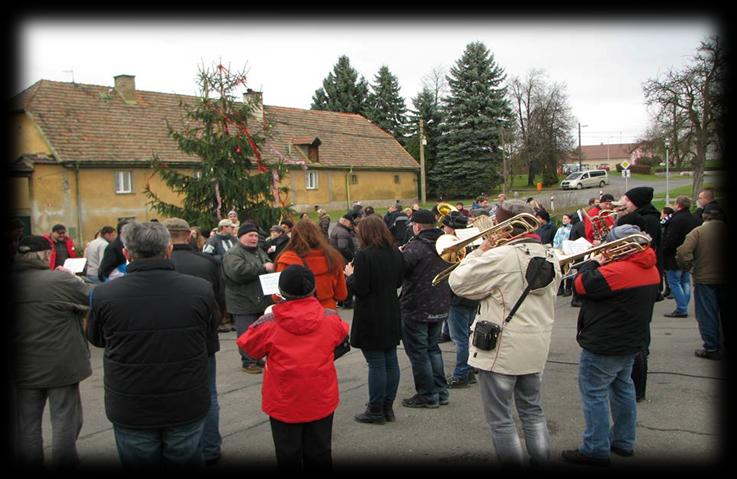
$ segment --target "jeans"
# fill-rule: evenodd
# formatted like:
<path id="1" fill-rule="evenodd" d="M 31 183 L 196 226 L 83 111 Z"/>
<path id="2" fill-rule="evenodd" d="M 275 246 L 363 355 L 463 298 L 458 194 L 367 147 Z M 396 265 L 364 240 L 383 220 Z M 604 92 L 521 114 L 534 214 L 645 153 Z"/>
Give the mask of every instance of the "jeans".
<path id="1" fill-rule="evenodd" d="M 524 431 L 526 448 L 533 462 L 539 464 L 547 462 L 550 456 L 549 435 L 540 400 L 542 373 L 537 373 L 515 376 L 481 370 L 478 377 L 484 414 L 491 431 L 492 440 L 499 461 L 504 465 L 523 465 L 523 451 L 513 416 L 513 400 L 516 404 L 516 408 Z"/>
<path id="2" fill-rule="evenodd" d="M 456 347 L 456 364 L 453 372 L 453 376 L 459 378 L 465 378 L 472 371 L 468 363 L 470 327 L 475 317 L 476 308 L 470 308 L 459 305 L 451 305 L 447 322 L 450 330 L 450 336 Z"/>
<path id="3" fill-rule="evenodd" d="M 144 468 L 183 467 L 197 467 L 202 465 L 202 454 L 200 443 L 205 421 L 204 418 L 192 423 L 163 429 L 131 429 L 113 425 L 116 444 L 121 463 L 126 468 L 137 469 Z"/>
<path id="4" fill-rule="evenodd" d="M 665 272 L 672 296 L 674 297 L 676 304 L 676 312 L 684 314 L 688 313 L 688 305 L 691 295 L 691 275 L 688 271 L 674 270 L 666 270 Z"/>
<path id="5" fill-rule="evenodd" d="M 331 447 L 333 414 L 319 420 L 305 423 L 285 423 L 270 416 L 270 421 L 279 472 L 284 473 L 289 472 L 314 471 L 329 472 L 332 468 L 332 451 Z"/>
<path id="6" fill-rule="evenodd" d="M 235 325 L 237 337 L 240 337 L 248 328 L 252 324 L 262 315 L 260 314 L 233 314 L 233 320 Z M 259 364 L 259 358 L 251 358 L 238 348 L 239 353 L 241 357 L 242 366 L 245 367 L 257 364 Z"/>
<path id="7" fill-rule="evenodd" d="M 630 376 L 635 354 L 620 356 L 607 356 L 595 354 L 583 349 L 581 353 L 579 367 L 579 386 L 585 422 L 582 445 L 579 449 L 581 453 L 587 456 L 599 458 L 609 458 L 611 446 L 633 451 L 635 443 L 636 409 L 635 388 Z M 610 427 L 610 413 L 612 422 Z"/>
<path id="8" fill-rule="evenodd" d="M 210 388 L 210 408 L 206 417 L 200 444 L 202 451 L 203 459 L 208 460 L 215 459 L 221 455 L 221 449 L 222 439 L 219 430 L 219 407 L 217 390 L 216 385 L 216 361 L 215 354 L 211 354 L 208 358 L 209 390 Z"/>
<path id="9" fill-rule="evenodd" d="M 696 317 L 700 334 L 703 341 L 703 348 L 710 351 L 715 351 L 720 350 L 720 333 L 719 329 L 722 301 L 722 285 L 696 283 L 694 288 L 695 292 L 695 307 Z"/>
<path id="10" fill-rule="evenodd" d="M 400 374 L 396 347 L 392 347 L 384 350 L 371 350 L 361 349 L 368 365 L 368 371 L 369 403 L 381 405 L 393 403 L 395 399 L 399 384 Z"/>
<path id="11" fill-rule="evenodd" d="M 415 321 L 408 321 L 402 320 L 402 340 L 407 355 L 411 363 L 416 392 L 421 396 L 433 402 L 440 400 L 447 400 L 449 395 L 445 378 L 442 354 L 438 344 L 442 322 L 430 323 Z"/>
<path id="12" fill-rule="evenodd" d="M 42 467 L 44 460 L 42 430 L 42 418 L 47 399 L 49 403 L 52 429 L 52 459 L 51 464 L 53 468 L 75 468 L 79 462 L 76 444 L 83 423 L 81 397 L 78 383 L 72 385 L 58 388 L 32 389 L 16 388 L 16 394 L 15 405 L 17 409 L 16 430 L 18 437 L 18 446 L 19 462 L 25 466 Z"/>

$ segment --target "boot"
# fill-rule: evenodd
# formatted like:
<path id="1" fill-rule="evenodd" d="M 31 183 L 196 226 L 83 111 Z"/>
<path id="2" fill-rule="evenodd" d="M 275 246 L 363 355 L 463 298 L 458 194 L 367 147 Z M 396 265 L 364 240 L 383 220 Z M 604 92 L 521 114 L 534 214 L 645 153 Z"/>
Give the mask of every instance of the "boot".
<path id="1" fill-rule="evenodd" d="M 372 403 L 368 403 L 365 411 L 361 414 L 355 415 L 354 418 L 357 422 L 375 424 L 385 424 L 386 420 L 384 415 L 384 411 L 381 404 Z"/>
<path id="2" fill-rule="evenodd" d="M 393 409 L 393 402 L 388 402 L 383 404 L 383 414 L 386 421 L 387 422 L 395 422 L 396 418 Z"/>

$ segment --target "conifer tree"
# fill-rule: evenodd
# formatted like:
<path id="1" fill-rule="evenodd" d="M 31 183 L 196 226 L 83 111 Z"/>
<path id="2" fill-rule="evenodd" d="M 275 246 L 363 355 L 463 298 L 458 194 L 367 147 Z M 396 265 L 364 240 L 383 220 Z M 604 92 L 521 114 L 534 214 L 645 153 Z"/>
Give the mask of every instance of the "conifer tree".
<path id="1" fill-rule="evenodd" d="M 496 64 L 493 56 L 482 42 L 473 42 L 467 46 L 462 56 L 451 69 L 448 78 L 450 94 L 445 100 L 445 121 L 437 159 L 428 177 L 431 187 L 444 196 L 467 196 L 490 191 L 502 181 L 501 168 L 502 163 L 499 121 L 511 118 L 511 110 L 506 94 L 504 70 Z"/>
<path id="2" fill-rule="evenodd" d="M 240 219 L 253 218 L 260 225 L 271 225 L 290 212 L 286 205 L 276 206 L 279 193 L 288 193 L 288 188 L 279 186 L 275 181 L 286 173 L 286 168 L 282 162 L 267 165 L 261 155 L 262 148 L 270 130 L 266 117 L 261 121 L 253 114 L 258 105 L 251 101 L 235 102 L 235 89 L 246 86 L 246 71 L 232 72 L 221 64 L 208 68 L 200 67 L 198 74 L 200 94 L 193 102 L 179 102 L 184 116 L 183 128 L 177 131 L 168 123 L 169 134 L 177 143 L 180 150 L 201 160 L 195 175 L 170 169 L 165 159 L 154 153 L 152 164 L 155 171 L 169 188 L 182 197 L 182 206 L 165 202 L 147 185 L 144 191 L 153 209 L 168 217 L 180 217 L 208 232 L 232 209 L 237 211 Z"/>
<path id="3" fill-rule="evenodd" d="M 389 133 L 401 143 L 404 144 L 406 127 L 406 108 L 404 99 L 400 96 L 400 89 L 398 79 L 392 74 L 387 66 L 382 66 L 376 76 L 372 85 L 372 91 L 369 95 L 368 99 L 367 116 L 371 121 Z"/>
<path id="4" fill-rule="evenodd" d="M 368 85 L 366 81 L 356 70 L 351 67 L 349 57 L 342 55 L 333 69 L 323 81 L 323 86 L 313 94 L 311 109 L 363 114 L 365 116 L 368 97 Z"/>

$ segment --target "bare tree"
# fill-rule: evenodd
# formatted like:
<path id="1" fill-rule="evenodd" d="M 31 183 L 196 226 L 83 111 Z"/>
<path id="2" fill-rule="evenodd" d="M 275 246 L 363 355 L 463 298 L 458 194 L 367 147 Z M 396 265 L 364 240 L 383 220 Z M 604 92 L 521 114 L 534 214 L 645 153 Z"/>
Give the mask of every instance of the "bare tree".
<path id="1" fill-rule="evenodd" d="M 442 102 L 442 98 L 446 96 L 449 92 L 448 82 L 446 77 L 447 73 L 446 67 L 440 66 L 434 66 L 431 71 L 423 76 L 422 81 L 423 89 L 428 89 L 433 92 L 435 100 L 435 107 L 438 108 Z"/>

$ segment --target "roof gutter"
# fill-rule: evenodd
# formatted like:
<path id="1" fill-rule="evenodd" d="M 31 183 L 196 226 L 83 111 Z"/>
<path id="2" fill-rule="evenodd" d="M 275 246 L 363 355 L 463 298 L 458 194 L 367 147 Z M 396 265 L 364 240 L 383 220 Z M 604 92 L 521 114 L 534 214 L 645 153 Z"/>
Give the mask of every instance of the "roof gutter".
<path id="1" fill-rule="evenodd" d="M 346 174 L 345 179 L 346 192 L 347 202 L 347 210 L 351 210 L 351 204 L 350 183 L 350 177 L 352 174 L 353 170 L 353 166 L 350 166 Z"/>

